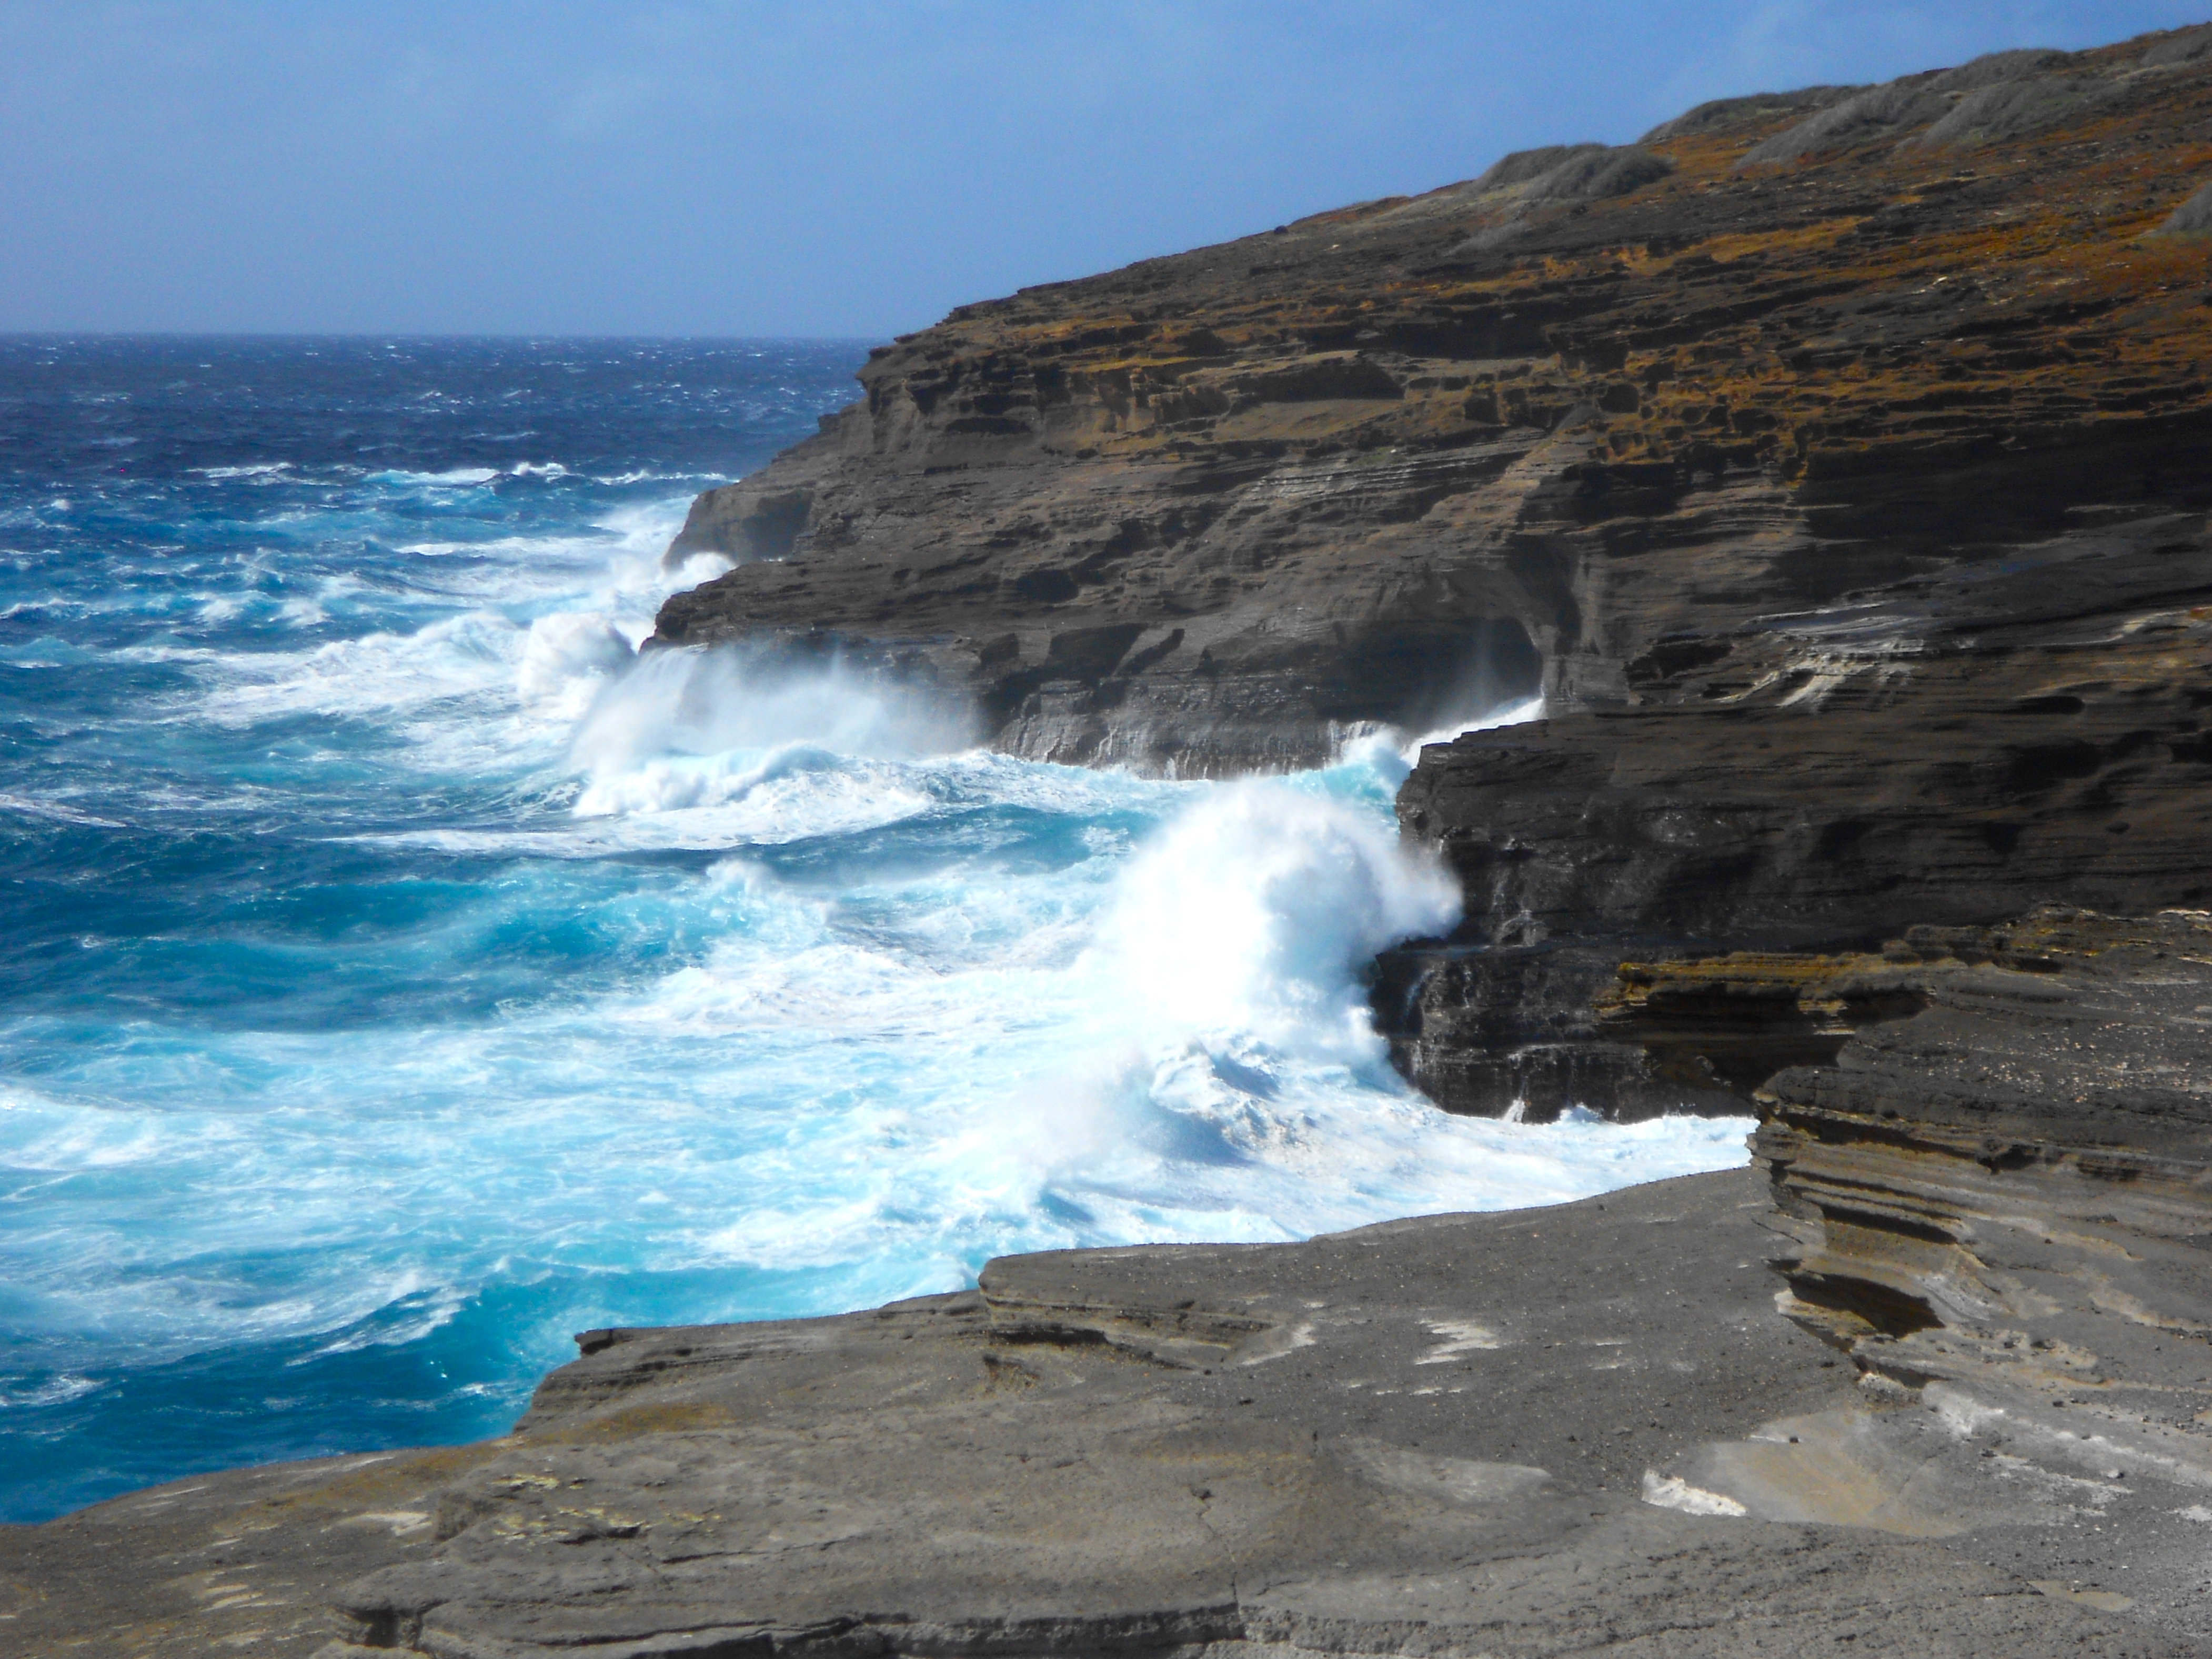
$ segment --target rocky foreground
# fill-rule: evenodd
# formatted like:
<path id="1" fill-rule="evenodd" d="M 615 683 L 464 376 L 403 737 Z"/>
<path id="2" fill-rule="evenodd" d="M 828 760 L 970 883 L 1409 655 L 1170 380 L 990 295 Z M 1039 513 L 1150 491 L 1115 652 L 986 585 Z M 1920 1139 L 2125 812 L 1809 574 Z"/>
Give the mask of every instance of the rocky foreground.
<path id="1" fill-rule="evenodd" d="M 2212 26 L 2083 53 L 2017 52 L 1872 88 L 1827 88 L 1709 105 L 1626 147 L 1571 146 L 1509 158 L 1474 182 L 967 310 L 875 356 L 859 404 L 757 477 L 702 497 L 678 545 L 742 562 L 663 611 L 661 642 L 847 658 L 957 694 L 1001 747 L 1042 757 L 1207 773 L 1311 763 L 1364 723 L 1423 729 L 1540 688 L 1544 721 L 1428 746 L 1399 801 L 1401 823 L 1460 872 L 1467 922 L 1379 963 L 1375 1006 L 1407 1073 L 1457 1109 L 1756 1109 L 1755 1167 L 1542 1211 L 1420 1218 L 1293 1245 L 1077 1252 L 994 1261 L 975 1291 L 802 1323 L 587 1333 L 510 1437 L 478 1445 L 240 1471 L 131 1495 L 40 1528 L 0 1528 L 0 1649 L 32 1653 L 521 1656 L 1389 1655 L 2197 1654 L 2212 1635 Z"/>
<path id="2" fill-rule="evenodd" d="M 1178 1659 L 1284 1659 L 1284 1656 L 2197 1655 L 2212 1641 L 2212 1283 L 2203 1250 L 2212 1143 L 2212 919 L 2050 911 L 2004 930 L 1917 934 L 1868 959 L 1735 958 L 1632 975 L 1613 1015 L 1664 1066 L 1711 1078 L 1784 1064 L 1762 1092 L 1756 1170 L 1657 1183 L 1559 1208 L 1407 1220 L 1291 1245 L 1150 1247 L 1000 1259 L 971 1291 L 810 1322 L 587 1333 L 509 1437 L 474 1446 L 239 1471 L 131 1495 L 42 1528 L 0 1529 L 0 1641 L 13 1653 L 496 1656 L 1177 1655 Z M 1729 1007 L 1787 1003 L 1802 1027 L 1791 1054 Z"/>

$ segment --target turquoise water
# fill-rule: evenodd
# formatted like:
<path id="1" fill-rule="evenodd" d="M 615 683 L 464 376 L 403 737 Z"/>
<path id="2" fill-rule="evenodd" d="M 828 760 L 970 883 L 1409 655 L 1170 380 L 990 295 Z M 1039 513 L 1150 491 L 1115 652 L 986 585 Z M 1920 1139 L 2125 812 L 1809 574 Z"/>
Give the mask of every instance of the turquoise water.
<path id="1" fill-rule="evenodd" d="M 1447 1118 L 1403 1087 L 1367 1025 L 1360 967 L 1381 944 L 1450 924 L 1450 884 L 1396 845 L 1389 810 L 1404 739 L 1382 733 L 1323 772 L 1266 782 L 1172 783 L 1033 764 L 972 750 L 965 713 L 836 670 L 774 675 L 732 657 L 634 653 L 662 596 L 718 567 L 664 570 L 659 557 L 695 490 L 754 467 L 847 399 L 864 346 L 845 343 L 0 340 L 0 1519 L 39 1519 L 135 1486 L 217 1466 L 496 1433 L 588 1326 L 821 1313 L 961 1285 L 1003 1250 L 1172 1238 L 1279 1239 L 1413 1212 L 1540 1203 L 1741 1159 L 1741 1123 L 1512 1125 Z"/>

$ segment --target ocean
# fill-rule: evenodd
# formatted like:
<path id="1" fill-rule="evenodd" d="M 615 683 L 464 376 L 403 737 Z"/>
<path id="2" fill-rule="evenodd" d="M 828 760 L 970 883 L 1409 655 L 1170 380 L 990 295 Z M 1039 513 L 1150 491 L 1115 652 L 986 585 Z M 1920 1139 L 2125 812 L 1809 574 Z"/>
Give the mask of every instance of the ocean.
<path id="1" fill-rule="evenodd" d="M 720 568 L 660 558 L 694 492 L 757 467 L 853 397 L 861 342 L 0 338 L 0 1520 L 38 1521 L 133 1487 L 233 1464 L 473 1438 L 503 1431 L 588 1327 L 819 1315 L 967 1285 L 996 1253 L 1158 1240 L 1283 1240 L 1405 1214 L 1545 1203 L 1743 1161 L 1743 1121 L 1497 1122 L 1440 1114 L 1397 1079 L 1368 1022 L 1361 970 L 1380 945 L 1450 926 L 1457 897 L 1439 868 L 1397 844 L 1390 808 L 1414 735 L 1366 734 L 1329 768 L 1285 779 L 1177 782 L 1018 761 L 975 748 L 966 711 L 830 665 L 779 674 L 732 655 L 635 652 L 663 596 Z"/>

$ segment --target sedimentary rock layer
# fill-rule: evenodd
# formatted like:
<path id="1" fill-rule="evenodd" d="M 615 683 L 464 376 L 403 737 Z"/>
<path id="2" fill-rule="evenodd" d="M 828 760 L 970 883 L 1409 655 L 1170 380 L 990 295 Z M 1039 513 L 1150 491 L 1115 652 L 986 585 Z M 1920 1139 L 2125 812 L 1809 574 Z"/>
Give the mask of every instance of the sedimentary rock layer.
<path id="1" fill-rule="evenodd" d="M 100 1651 L 141 1654 L 411 1652 L 454 1659 L 588 1651 L 606 1656 L 1146 1653 L 1256 1659 L 1288 1651 L 1496 1656 L 1875 1653 L 2181 1656 L 2209 1634 L 2197 1595 L 2212 1438 L 2193 1419 L 2212 1386 L 2127 1395 L 2117 1380 L 2031 1413 L 1971 1378 L 1922 1390 L 1878 1380 L 1776 1312 L 1765 1188 L 1750 1171 L 1671 1182 L 1556 1209 L 1401 1222 L 1293 1245 L 1158 1248 L 1008 1258 L 987 1269 L 979 1291 L 799 1323 L 590 1333 L 510 1438 L 461 1450 L 246 1472 L 134 1495 L 42 1528 L 0 1531 L 14 1632 L 35 1652 L 88 1640 Z M 2121 1415 L 2157 1456 L 2051 1435 L 2113 1429 Z"/>
<path id="2" fill-rule="evenodd" d="M 1875 605 L 1788 619 L 1746 666 L 1744 641 L 1709 641 L 1705 661 L 1679 672 L 1686 702 L 1562 717 L 1428 747 L 1399 799 L 1407 832 L 1439 847 L 1462 878 L 1468 915 L 1455 939 L 1386 955 L 1376 1005 L 1407 1073 L 1444 1104 L 1480 1112 L 1524 1099 L 1545 1115 L 1573 1099 L 1628 1117 L 1719 1099 L 1658 1075 L 1604 1036 L 1595 1009 L 1622 959 L 1728 951 L 1869 949 L 1916 924 L 1966 925 L 2013 916 L 2053 897 L 2124 911 L 2212 898 L 2212 606 L 2172 603 L 2160 554 L 2127 558 L 2108 544 L 2101 554 L 2057 553 L 2055 570 L 2027 549 L 2001 568 L 1920 583 L 1910 638 Z M 1762 702 L 1746 695 L 1763 679 L 1786 690 Z"/>
<path id="3" fill-rule="evenodd" d="M 2212 1530 L 2212 921 L 2027 908 L 2057 896 L 2142 912 L 2203 894 L 2208 571 L 2203 176 L 2212 170 L 2212 29 L 2084 54 L 2018 53 L 1929 77 L 1708 106 L 1622 152 L 1577 145 L 1511 159 L 1474 184 L 966 312 L 871 364 L 865 402 L 759 479 L 703 498 L 683 542 L 755 560 L 664 612 L 663 639 L 848 651 L 972 695 L 1009 748 L 1202 771 L 1316 758 L 1341 722 L 1419 721 L 1543 676 L 1549 721 L 1429 748 L 1401 804 L 1407 831 L 1441 845 L 1468 889 L 1465 933 L 1386 959 L 1376 993 L 1409 1069 L 1458 1104 L 1755 1103 L 1759 1166 L 1541 1211 L 1423 1218 L 1293 1244 L 1064 1253 L 993 1262 L 977 1290 L 825 1321 L 586 1334 L 512 1436 L 479 1446 L 240 1472 L 133 1495 L 41 1528 L 0 1528 L 0 1638 L 31 1651 L 668 1655 L 1658 1655 L 2199 1653 L 2210 1640 L 2203 1562 Z"/>
<path id="4" fill-rule="evenodd" d="M 2016 52 L 1874 88 L 1828 88 L 1706 105 L 1623 149 L 1572 144 L 1510 157 L 1470 183 L 1328 214 L 1256 237 L 970 307 L 875 355 L 861 400 L 757 477 L 701 497 L 677 548 L 719 550 L 745 562 L 664 609 L 659 638 L 842 651 L 957 691 L 1000 746 L 1035 756 L 1206 773 L 1313 763 L 1362 722 L 1424 730 L 1541 683 L 1548 723 L 1428 750 L 1401 805 L 1408 833 L 1442 847 L 1465 878 L 1469 915 L 1457 934 L 1384 960 L 1376 1007 L 1411 1076 L 1455 1109 L 1555 1111 L 1575 1099 L 1626 1115 L 1718 1097 L 1667 1096 L 1596 1030 L 1594 1006 L 1621 959 L 1741 949 L 1865 949 L 1915 921 L 1990 923 L 2051 900 L 2141 910 L 2200 901 L 2211 861 L 2212 400 L 2203 371 L 2212 343 L 2212 27 L 2078 53 Z"/>
<path id="5" fill-rule="evenodd" d="M 2106 560 L 2163 562 L 2141 589 L 2179 604 L 2203 588 L 2207 244 L 2160 229 L 2212 173 L 2212 64 L 2197 31 L 2079 54 L 2015 53 L 1875 89 L 1829 88 L 1707 106 L 1624 149 L 1571 145 L 1507 159 L 1473 182 L 1327 214 L 1259 236 L 973 307 L 877 353 L 861 374 L 864 398 L 757 477 L 701 497 L 676 547 L 721 551 L 744 562 L 663 611 L 663 642 L 774 638 L 899 664 L 974 696 L 996 742 L 1024 754 L 1215 772 L 1319 759 L 1344 724 L 1384 720 L 1417 729 L 1540 678 L 1554 714 L 1670 705 L 1706 695 L 1681 672 L 1727 653 L 1739 707 L 1803 706 L 1838 668 L 1876 659 L 1908 681 L 1921 641 L 1974 614 L 1983 581 L 2022 557 L 2066 566 L 2057 613 L 2093 611 Z"/>

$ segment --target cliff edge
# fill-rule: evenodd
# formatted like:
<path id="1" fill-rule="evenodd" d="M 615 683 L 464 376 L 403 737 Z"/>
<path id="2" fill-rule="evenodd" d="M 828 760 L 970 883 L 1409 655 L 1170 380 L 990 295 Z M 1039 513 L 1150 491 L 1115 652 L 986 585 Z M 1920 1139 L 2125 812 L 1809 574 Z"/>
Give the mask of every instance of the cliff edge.
<path id="1" fill-rule="evenodd" d="M 2212 896 L 2212 25 L 2082 52 L 2014 52 L 1871 88 L 1826 88 L 1708 104 L 1624 147 L 1566 145 L 1510 156 L 1471 182 L 1320 216 L 1259 236 L 969 307 L 872 357 L 859 402 L 757 477 L 700 497 L 677 544 L 741 562 L 662 610 L 658 640 L 840 650 L 958 691 L 1001 748 L 1043 758 L 1207 774 L 1315 763 L 1363 723 L 1422 732 L 1540 687 L 1548 720 L 1427 750 L 1400 804 L 1407 833 L 1441 848 L 1462 878 L 1468 917 L 1457 934 L 1385 958 L 1376 1006 L 1408 1075 L 1455 1110 L 1551 1112 L 1576 1099 L 1627 1117 L 1686 1103 L 1595 1022 L 1621 961 L 1736 950 L 1864 950 L 1911 924 L 1989 925 L 2051 901 L 2142 912 Z"/>
<path id="2" fill-rule="evenodd" d="M 1399 802 L 1404 831 L 1442 848 L 1468 898 L 1462 930 L 1386 956 L 1375 1003 L 1407 1070 L 1461 1109 L 1754 1106 L 1756 1165 L 1537 1211 L 1417 1218 L 1291 1244 L 1064 1252 L 993 1261 L 975 1290 L 823 1321 L 586 1333 L 511 1434 L 481 1444 L 240 1470 L 129 1495 L 40 1528 L 0 1528 L 0 1642 L 34 1651 L 508 1659 L 587 1650 L 607 1659 L 1398 1656 L 2182 1655 L 2204 1651 L 2212 1492 L 2212 423 L 2202 373 L 2212 313 L 2212 27 L 2080 54 L 2021 52 L 1895 82 L 1709 105 L 1623 149 L 1573 145 L 1510 158 L 1476 182 L 969 310 L 873 359 L 862 401 L 757 477 L 702 497 L 679 544 L 746 561 L 663 611 L 661 641 L 845 653 L 969 696 L 1003 747 L 1051 758 L 1215 772 L 1318 760 L 1350 724 L 1427 725 L 1541 683 L 1546 720 L 1427 746 Z"/>

